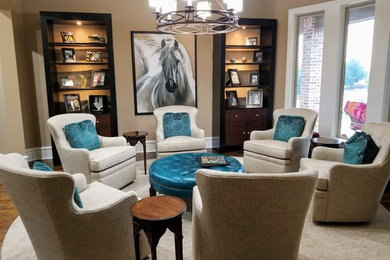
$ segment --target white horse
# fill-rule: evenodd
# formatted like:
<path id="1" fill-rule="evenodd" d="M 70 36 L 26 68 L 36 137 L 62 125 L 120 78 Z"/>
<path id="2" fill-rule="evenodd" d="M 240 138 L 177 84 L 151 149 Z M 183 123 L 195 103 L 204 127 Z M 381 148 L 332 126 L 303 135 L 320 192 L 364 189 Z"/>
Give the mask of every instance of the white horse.
<path id="1" fill-rule="evenodd" d="M 187 52 L 183 45 L 178 42 L 172 35 L 160 34 L 162 35 L 151 35 L 146 39 L 134 39 L 135 50 L 136 82 L 137 108 L 137 113 L 151 112 L 156 108 L 163 106 L 174 105 L 184 105 L 195 106 L 195 82 L 192 71 L 190 60 Z"/>

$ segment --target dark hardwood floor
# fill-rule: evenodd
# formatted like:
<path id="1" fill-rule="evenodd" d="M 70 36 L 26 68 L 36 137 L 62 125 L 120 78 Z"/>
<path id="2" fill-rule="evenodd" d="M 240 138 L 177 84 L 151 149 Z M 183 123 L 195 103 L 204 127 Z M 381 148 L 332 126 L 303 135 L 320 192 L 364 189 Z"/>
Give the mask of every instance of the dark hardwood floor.
<path id="1" fill-rule="evenodd" d="M 6 192 L 3 186 L 0 181 L 0 248 L 1 248 L 5 235 L 8 229 L 12 223 L 18 215 L 18 213 L 12 202 L 10 198 Z M 381 203 L 385 207 L 390 211 L 390 190 L 384 192 Z M 242 151 L 233 151 L 229 152 L 224 153 L 229 156 L 242 156 Z M 156 158 L 156 153 L 147 153 L 147 159 L 151 159 Z M 137 161 L 143 160 L 142 154 L 137 154 Z M 53 167 L 52 161 L 50 159 L 49 161 L 45 161 L 49 166 Z M 61 171 L 61 167 L 54 167 L 56 171 Z"/>

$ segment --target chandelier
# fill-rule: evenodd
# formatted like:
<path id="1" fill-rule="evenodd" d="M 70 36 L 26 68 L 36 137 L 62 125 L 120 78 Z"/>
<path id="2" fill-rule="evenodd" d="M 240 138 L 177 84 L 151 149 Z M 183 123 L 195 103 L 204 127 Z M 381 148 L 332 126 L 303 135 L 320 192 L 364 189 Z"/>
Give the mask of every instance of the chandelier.
<path id="1" fill-rule="evenodd" d="M 155 8 L 156 19 L 157 21 L 157 29 L 162 32 L 174 34 L 193 34 L 197 35 L 206 34 L 218 34 L 231 32 L 237 30 L 239 27 L 238 22 L 239 18 L 237 12 L 242 11 L 243 0 L 222 0 L 227 6 L 226 10 L 219 0 L 213 1 L 220 6 L 218 9 L 212 9 L 211 1 L 196 1 L 196 7 L 193 5 L 193 0 L 186 0 L 187 3 L 183 10 L 177 10 L 177 0 L 149 0 L 149 6 Z"/>

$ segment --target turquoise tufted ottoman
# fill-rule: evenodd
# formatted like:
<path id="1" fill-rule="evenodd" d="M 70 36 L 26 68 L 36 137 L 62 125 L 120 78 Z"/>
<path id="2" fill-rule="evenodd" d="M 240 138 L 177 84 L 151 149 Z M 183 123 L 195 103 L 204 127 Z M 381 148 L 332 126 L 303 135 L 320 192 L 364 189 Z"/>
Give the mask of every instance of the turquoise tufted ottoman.
<path id="1" fill-rule="evenodd" d="M 171 195 L 184 198 L 191 197 L 193 188 L 196 184 L 195 177 L 195 172 L 202 167 L 197 160 L 196 157 L 211 155 L 215 156 L 217 154 L 199 153 L 185 153 L 181 154 L 176 154 L 156 160 L 150 167 L 149 173 L 150 189 L 150 196 L 156 195 L 156 191 L 167 195 Z M 207 167 L 210 169 L 231 172 L 236 172 L 243 173 L 244 169 L 241 163 L 237 160 L 226 155 L 225 158 L 230 164 L 226 166 L 217 166 Z"/>

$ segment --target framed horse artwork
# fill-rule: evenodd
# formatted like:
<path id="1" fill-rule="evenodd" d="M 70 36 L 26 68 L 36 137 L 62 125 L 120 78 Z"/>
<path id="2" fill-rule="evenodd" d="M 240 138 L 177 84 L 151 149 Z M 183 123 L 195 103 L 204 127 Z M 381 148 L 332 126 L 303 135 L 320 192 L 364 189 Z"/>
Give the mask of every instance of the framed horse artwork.
<path id="1" fill-rule="evenodd" d="M 166 34 L 158 32 L 141 32 L 131 31 L 133 81 L 134 93 L 135 114 L 138 115 L 152 114 L 154 109 L 164 106 L 177 105 L 197 106 L 196 66 L 196 36 Z"/>

